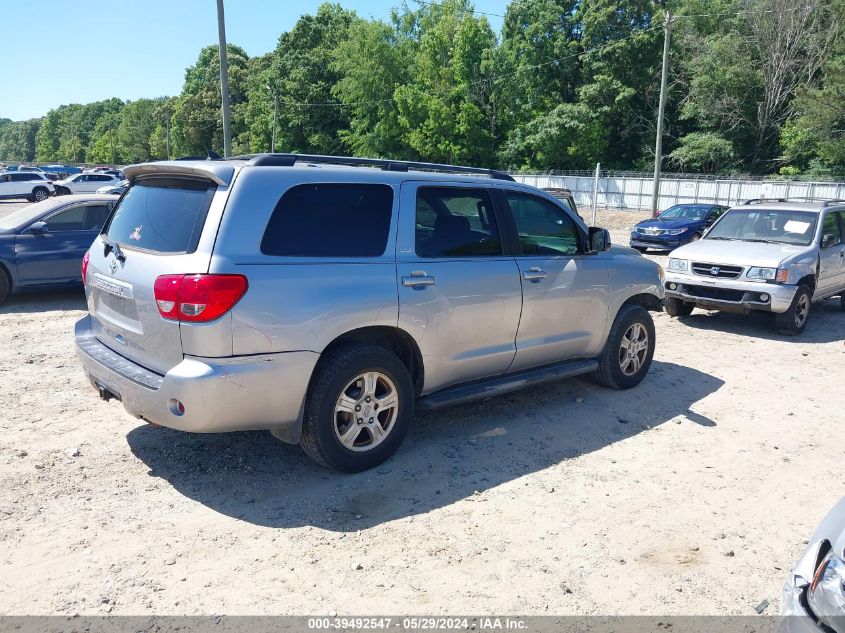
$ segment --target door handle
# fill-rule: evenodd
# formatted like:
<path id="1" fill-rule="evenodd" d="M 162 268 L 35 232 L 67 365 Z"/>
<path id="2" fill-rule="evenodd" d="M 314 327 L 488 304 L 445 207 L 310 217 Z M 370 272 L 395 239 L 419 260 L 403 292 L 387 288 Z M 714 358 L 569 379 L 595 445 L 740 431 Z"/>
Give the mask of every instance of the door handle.
<path id="1" fill-rule="evenodd" d="M 523 271 L 522 275 L 524 279 L 529 281 L 536 282 L 546 278 L 548 275 L 547 271 L 541 269 L 537 267 L 532 267 L 527 271 Z"/>
<path id="2" fill-rule="evenodd" d="M 413 271 L 410 276 L 403 276 L 401 280 L 403 287 L 419 288 L 417 287 L 431 286 L 435 285 L 436 281 L 434 276 L 428 275 L 423 271 Z"/>

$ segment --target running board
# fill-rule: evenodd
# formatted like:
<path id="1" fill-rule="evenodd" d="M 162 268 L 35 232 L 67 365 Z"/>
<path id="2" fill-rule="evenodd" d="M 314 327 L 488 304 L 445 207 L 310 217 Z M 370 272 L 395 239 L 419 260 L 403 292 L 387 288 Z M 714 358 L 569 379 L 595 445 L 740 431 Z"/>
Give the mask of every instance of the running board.
<path id="1" fill-rule="evenodd" d="M 494 397 L 519 390 L 527 386 L 569 378 L 598 370 L 598 361 L 591 359 L 580 359 L 541 367 L 493 377 L 452 386 L 419 398 L 417 402 L 418 408 L 424 410 L 435 410 L 482 399 Z"/>

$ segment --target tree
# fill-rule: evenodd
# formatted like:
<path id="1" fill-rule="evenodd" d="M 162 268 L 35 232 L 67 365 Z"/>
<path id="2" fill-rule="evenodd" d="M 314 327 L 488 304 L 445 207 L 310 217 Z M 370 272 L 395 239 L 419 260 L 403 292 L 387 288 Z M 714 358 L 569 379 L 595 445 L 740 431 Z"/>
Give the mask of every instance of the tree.
<path id="1" fill-rule="evenodd" d="M 416 12 L 408 11 L 399 19 L 405 35 L 415 42 L 409 82 L 394 90 L 404 141 L 417 153 L 429 160 L 444 162 L 494 165 L 498 138 L 496 122 L 495 94 L 491 86 L 494 73 L 494 52 L 497 42 L 486 18 L 474 16 L 468 0 L 445 0 L 441 4 L 425 5 Z"/>
<path id="2" fill-rule="evenodd" d="M 672 164 L 676 165 L 683 171 L 712 173 L 727 166 L 734 159 L 734 150 L 730 141 L 712 132 L 693 132 L 681 138 L 678 147 L 669 154 L 669 159 Z"/>
<path id="3" fill-rule="evenodd" d="M 332 88 L 340 79 L 340 74 L 333 64 L 335 48 L 348 38 L 349 29 L 356 15 L 337 4 L 323 3 L 315 16 L 304 15 L 297 22 L 291 31 L 281 35 L 273 57 L 271 76 L 271 88 L 280 98 L 279 124 L 280 132 L 277 142 L 284 151 L 336 154 L 344 152 L 339 132 L 349 127 L 347 112 L 333 104 Z"/>
<path id="4" fill-rule="evenodd" d="M 197 62 L 186 70 L 183 89 L 174 109 L 171 134 L 174 146 L 173 154 L 205 156 L 207 151 L 212 150 L 222 154 L 223 138 L 220 87 L 219 47 L 215 45 L 203 48 L 200 53 Z M 249 57 L 241 47 L 227 44 L 230 99 L 232 108 L 232 139 L 241 139 L 246 129 L 245 115 L 246 85 Z M 236 154 L 248 151 L 240 142 L 233 143 L 233 150 Z"/>

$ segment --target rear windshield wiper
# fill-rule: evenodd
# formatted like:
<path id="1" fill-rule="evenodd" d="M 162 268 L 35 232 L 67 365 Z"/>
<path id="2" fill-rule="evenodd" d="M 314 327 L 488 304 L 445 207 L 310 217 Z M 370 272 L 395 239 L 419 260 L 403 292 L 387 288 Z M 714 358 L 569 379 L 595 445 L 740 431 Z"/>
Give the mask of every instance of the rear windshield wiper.
<path id="1" fill-rule="evenodd" d="M 117 242 L 109 239 L 103 236 L 104 252 L 104 257 L 108 256 L 109 252 L 114 252 L 115 258 L 121 262 L 125 262 L 126 258 Z"/>

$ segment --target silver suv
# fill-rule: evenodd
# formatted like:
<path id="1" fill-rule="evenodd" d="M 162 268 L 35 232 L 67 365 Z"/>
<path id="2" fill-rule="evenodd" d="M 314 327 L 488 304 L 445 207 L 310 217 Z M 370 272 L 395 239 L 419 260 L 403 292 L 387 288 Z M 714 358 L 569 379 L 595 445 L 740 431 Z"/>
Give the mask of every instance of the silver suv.
<path id="1" fill-rule="evenodd" d="M 103 399 L 120 399 L 128 412 L 149 422 L 185 431 L 204 432 L 268 429 L 285 442 L 298 443 L 319 464 L 345 471 L 361 471 L 382 462 L 396 450 L 408 430 L 416 407 L 434 409 L 492 396 L 546 381 L 589 373 L 609 387 L 624 389 L 638 384 L 648 371 L 656 345 L 650 310 L 662 310 L 663 289 L 661 268 L 629 248 L 610 246 L 607 230 L 590 228 L 552 196 L 495 171 L 432 164 L 316 156 L 271 154 L 225 160 L 159 162 L 126 168 L 130 185 L 82 263 L 90 315 L 76 323 L 76 346 L 86 372 Z"/>
<path id="2" fill-rule="evenodd" d="M 783 334 L 796 336 L 803 331 L 809 319 L 812 303 L 839 295 L 841 308 L 845 310 L 845 200 L 783 200 L 752 199 L 724 213 L 700 240 L 673 251 L 668 262 L 666 281 L 666 311 L 672 316 L 688 316 L 695 306 L 737 312 L 763 311 L 773 313 L 776 330 Z"/>

